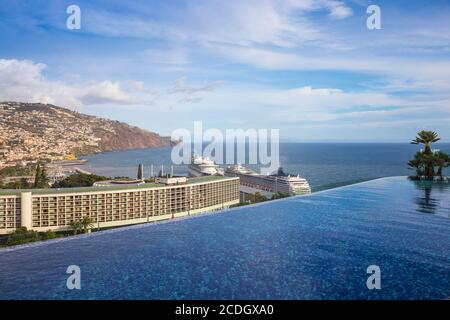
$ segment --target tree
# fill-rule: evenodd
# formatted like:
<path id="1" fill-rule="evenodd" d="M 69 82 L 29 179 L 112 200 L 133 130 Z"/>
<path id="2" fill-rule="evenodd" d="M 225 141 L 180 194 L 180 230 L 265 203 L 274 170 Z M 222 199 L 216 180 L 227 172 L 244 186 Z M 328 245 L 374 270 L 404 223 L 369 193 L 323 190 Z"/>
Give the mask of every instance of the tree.
<path id="1" fill-rule="evenodd" d="M 137 177 L 138 180 L 143 180 L 144 178 L 143 168 L 143 164 L 139 164 L 138 166 Z"/>
<path id="2" fill-rule="evenodd" d="M 84 216 L 80 222 L 83 230 L 83 233 L 86 233 L 92 228 L 93 224 L 93 219 L 87 216 Z"/>
<path id="3" fill-rule="evenodd" d="M 39 163 L 36 168 L 35 175 L 34 187 L 37 188 L 38 188 L 38 186 L 40 182 L 41 172 L 41 168 Z"/>
<path id="4" fill-rule="evenodd" d="M 27 178 L 21 178 L 20 182 L 21 186 L 21 188 L 27 189 L 25 188 L 30 188 L 30 184 L 28 182 Z"/>
<path id="5" fill-rule="evenodd" d="M 52 239 L 61 237 L 61 235 L 49 230 L 46 232 L 37 232 L 33 230 L 29 230 L 25 227 L 19 227 L 12 233 L 7 237 L 6 241 L 6 245 L 10 246 L 15 245 L 23 244 L 31 242 Z"/>
<path id="6" fill-rule="evenodd" d="M 69 223 L 70 228 L 73 230 L 74 234 L 75 235 L 76 235 L 81 231 L 86 234 L 93 225 L 93 219 L 88 216 L 84 216 L 83 218 L 79 220 L 75 220 Z"/>
<path id="7" fill-rule="evenodd" d="M 13 233 L 9 235 L 7 240 L 6 243 L 8 245 L 14 245 L 23 244 L 36 241 L 40 239 L 38 233 L 32 230 L 27 230 L 27 228 L 25 227 L 18 227 Z"/>
<path id="8" fill-rule="evenodd" d="M 450 156 L 444 152 L 440 151 L 439 151 L 434 154 L 436 165 L 438 168 L 436 175 L 442 177 L 443 175 L 443 168 L 448 167 L 450 166 Z"/>
<path id="9" fill-rule="evenodd" d="M 431 148 L 431 144 L 436 142 L 440 140 L 440 138 L 436 132 L 432 131 L 427 131 L 423 130 L 419 132 L 418 131 L 416 138 L 410 142 L 412 143 L 410 144 L 424 144 L 424 153 L 427 154 L 431 154 L 432 152 Z"/>
<path id="10" fill-rule="evenodd" d="M 60 236 L 54 232 L 55 231 L 49 230 L 47 231 L 43 234 L 43 239 L 47 240 L 48 239 L 52 239 L 57 238 Z"/>
<path id="11" fill-rule="evenodd" d="M 263 195 L 259 192 L 255 192 L 253 195 L 254 203 L 259 202 L 267 201 L 268 199 L 267 197 Z"/>
<path id="12" fill-rule="evenodd" d="M 80 187 L 87 187 L 91 186 L 97 181 L 102 181 L 110 179 L 110 178 L 104 176 L 100 176 L 93 174 L 76 173 L 71 175 L 60 181 L 56 182 L 52 185 L 52 188 L 57 188 Z"/>
<path id="13" fill-rule="evenodd" d="M 433 151 L 431 148 L 431 144 L 440 140 L 440 138 L 436 132 L 432 131 L 425 131 L 421 130 L 417 135 L 415 139 L 410 142 L 413 144 L 424 144 L 424 150 L 421 150 L 416 153 L 413 159 L 408 162 L 408 165 L 416 170 L 416 177 L 425 176 L 429 179 L 433 179 L 435 175 L 442 177 L 444 168 L 449 166 L 449 155 L 444 152 L 440 151 Z M 436 166 L 438 169 L 437 173 L 435 173 Z"/>
<path id="14" fill-rule="evenodd" d="M 424 164 L 421 158 L 422 154 L 423 153 L 417 152 L 412 160 L 409 161 L 407 165 L 414 169 L 415 169 L 417 178 L 418 177 L 423 176 L 425 173 L 425 169 Z"/>
<path id="15" fill-rule="evenodd" d="M 69 223 L 69 227 L 73 230 L 74 234 L 74 235 L 78 235 L 76 234 L 83 229 L 83 224 L 82 226 L 81 221 L 77 220 L 75 220 Z"/>
<path id="16" fill-rule="evenodd" d="M 42 168 L 40 164 L 37 164 L 35 173 L 35 177 L 34 188 L 47 188 L 49 185 L 49 180 L 45 169 L 43 166 Z"/>
<path id="17" fill-rule="evenodd" d="M 279 199 L 291 196 L 287 193 L 279 192 L 275 193 L 274 193 L 271 198 L 271 200 Z"/>
<path id="18" fill-rule="evenodd" d="M 48 188 L 49 186 L 49 179 L 47 175 L 47 173 L 45 168 L 44 166 L 41 170 L 40 175 L 40 188 Z"/>

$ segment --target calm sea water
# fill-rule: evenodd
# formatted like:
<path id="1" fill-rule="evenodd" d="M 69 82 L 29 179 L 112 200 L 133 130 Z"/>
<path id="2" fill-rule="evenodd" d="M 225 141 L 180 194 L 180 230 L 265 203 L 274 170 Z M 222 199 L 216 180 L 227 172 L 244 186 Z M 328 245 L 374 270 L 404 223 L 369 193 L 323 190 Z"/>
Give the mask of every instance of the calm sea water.
<path id="1" fill-rule="evenodd" d="M 280 148 L 280 162 L 285 171 L 294 174 L 299 174 L 307 179 L 314 190 L 324 189 L 370 179 L 382 177 L 404 175 L 410 175 L 414 172 L 408 168 L 407 162 L 420 147 L 409 144 L 400 144 L 372 143 L 368 144 L 352 143 L 281 143 Z M 154 163 L 155 173 L 159 170 L 162 163 L 165 167 L 165 171 L 170 170 L 171 160 L 171 148 L 155 148 L 153 149 L 145 149 L 103 153 L 86 156 L 89 162 L 84 168 L 102 175 L 113 176 L 124 176 L 135 177 L 137 173 L 137 167 L 139 163 L 144 163 L 146 174 L 150 175 L 150 165 Z M 175 166 L 174 173 L 184 175 L 188 174 L 186 166 Z M 450 152 L 450 144 L 437 144 L 435 147 Z M 256 166 L 251 166 L 256 170 Z"/>
<path id="2" fill-rule="evenodd" d="M 450 184 L 407 181 L 406 177 L 391 177 L 292 198 L 183 219 L 112 230 L 10 249 L 0 250 L 0 299 L 442 299 L 450 297 Z M 81 269 L 81 290 L 68 290 L 66 286 L 68 265 L 78 265 Z M 368 275 L 366 271 L 369 265 L 378 265 L 381 271 L 381 290 L 368 290 L 366 283 Z"/>

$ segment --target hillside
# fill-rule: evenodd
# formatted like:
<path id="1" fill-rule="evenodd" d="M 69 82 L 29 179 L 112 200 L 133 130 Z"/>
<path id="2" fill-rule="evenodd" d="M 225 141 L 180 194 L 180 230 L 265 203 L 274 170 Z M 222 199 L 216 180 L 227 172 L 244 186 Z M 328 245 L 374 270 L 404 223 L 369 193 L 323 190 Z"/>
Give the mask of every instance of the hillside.
<path id="1" fill-rule="evenodd" d="M 77 155 L 82 154 L 108 151 L 167 146 L 171 145 L 170 137 L 166 137 L 120 122 L 87 115 L 72 111 L 68 109 L 49 104 L 10 102 L 0 102 L 0 167 L 38 159 L 63 159 L 68 158 L 73 154 Z"/>

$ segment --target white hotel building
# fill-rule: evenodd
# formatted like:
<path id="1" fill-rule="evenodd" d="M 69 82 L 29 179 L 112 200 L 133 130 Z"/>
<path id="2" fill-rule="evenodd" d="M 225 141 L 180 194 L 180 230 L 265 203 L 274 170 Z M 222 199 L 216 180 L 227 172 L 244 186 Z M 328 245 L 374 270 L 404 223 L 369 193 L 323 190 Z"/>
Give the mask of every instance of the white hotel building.
<path id="1" fill-rule="evenodd" d="M 42 231 L 52 230 L 57 231 L 68 230 L 70 222 L 79 220 L 86 216 L 92 219 L 94 228 L 104 228 L 135 224 L 168 219 L 221 209 L 239 203 L 239 178 L 219 177 L 209 177 L 184 179 L 172 179 L 162 180 L 150 184 L 107 186 L 79 188 L 15 190 L 0 190 L 0 234 L 7 234 L 12 232 L 17 228 L 23 226 L 29 230 Z"/>

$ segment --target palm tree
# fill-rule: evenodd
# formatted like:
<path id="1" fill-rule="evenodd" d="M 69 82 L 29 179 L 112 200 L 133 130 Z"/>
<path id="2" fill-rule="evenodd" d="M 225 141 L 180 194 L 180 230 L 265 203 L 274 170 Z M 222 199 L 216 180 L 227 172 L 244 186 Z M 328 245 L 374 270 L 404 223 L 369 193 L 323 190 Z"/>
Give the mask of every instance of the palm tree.
<path id="1" fill-rule="evenodd" d="M 425 167 L 423 159 L 423 155 L 421 152 L 417 152 L 412 160 L 409 161 L 407 165 L 416 170 L 416 176 L 420 177 L 421 176 L 425 175 Z"/>
<path id="2" fill-rule="evenodd" d="M 435 174 L 434 169 L 436 161 L 431 148 L 431 144 L 440 140 L 440 138 L 436 132 L 432 131 L 427 131 L 423 130 L 418 132 L 416 138 L 410 142 L 413 144 L 424 144 L 424 152 L 418 152 L 422 154 L 419 158 L 425 167 L 424 174 L 429 179 L 433 178 Z"/>
<path id="3" fill-rule="evenodd" d="M 447 154 L 441 151 L 439 151 L 434 154 L 436 165 L 438 166 L 438 170 L 436 174 L 437 175 L 441 177 L 442 177 L 443 173 L 443 168 L 448 167 L 450 166 L 450 156 Z"/>
<path id="4" fill-rule="evenodd" d="M 434 169 L 436 161 L 435 157 L 433 153 L 429 154 L 422 153 L 421 158 L 422 164 L 423 162 L 425 176 L 429 179 L 431 179 L 435 176 L 435 172 Z"/>
<path id="5" fill-rule="evenodd" d="M 430 154 L 432 153 L 431 148 L 431 144 L 436 142 L 440 140 L 440 138 L 436 132 L 432 131 L 427 131 L 423 130 L 419 132 L 418 131 L 416 138 L 410 142 L 412 143 L 410 144 L 424 144 L 425 148 L 424 149 L 424 153 L 426 154 Z"/>
<path id="6" fill-rule="evenodd" d="M 83 228 L 83 224 L 82 226 L 81 221 L 77 220 L 75 220 L 69 223 L 69 227 L 73 230 L 75 236 L 76 234 L 77 236 L 78 231 L 82 230 Z"/>
<path id="7" fill-rule="evenodd" d="M 81 225 L 83 230 L 83 233 L 87 233 L 89 229 L 93 226 L 93 221 L 91 217 L 85 216 L 80 222 Z"/>
<path id="8" fill-rule="evenodd" d="M 416 172 L 416 176 L 418 177 L 422 175 L 423 175 L 421 168 L 421 164 L 418 160 L 414 159 L 413 159 L 409 161 L 408 162 L 408 166 L 415 170 Z"/>

